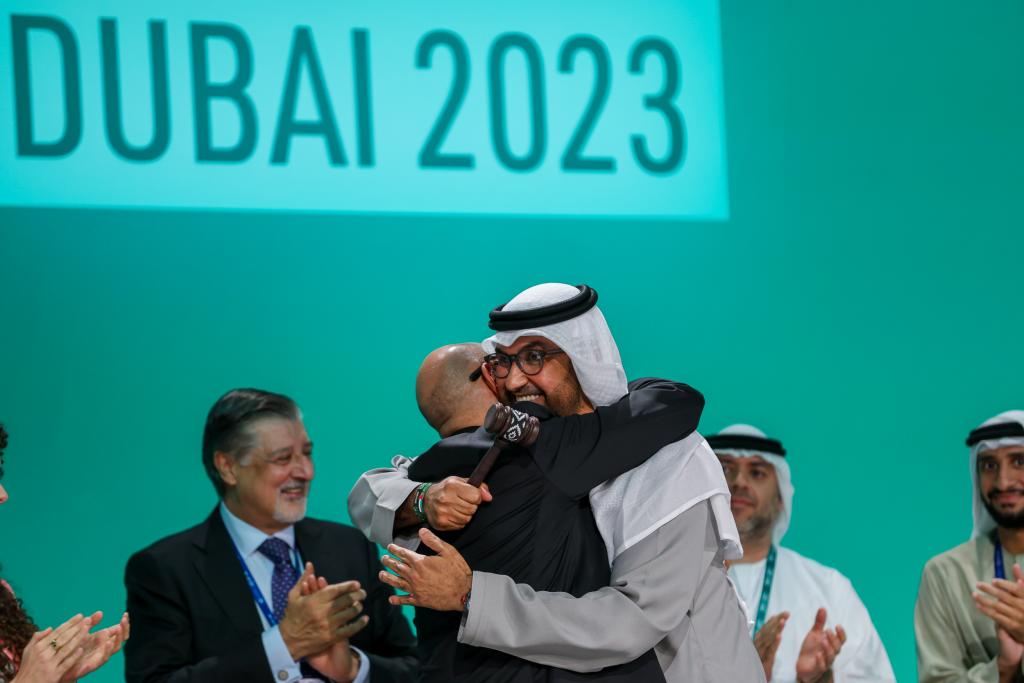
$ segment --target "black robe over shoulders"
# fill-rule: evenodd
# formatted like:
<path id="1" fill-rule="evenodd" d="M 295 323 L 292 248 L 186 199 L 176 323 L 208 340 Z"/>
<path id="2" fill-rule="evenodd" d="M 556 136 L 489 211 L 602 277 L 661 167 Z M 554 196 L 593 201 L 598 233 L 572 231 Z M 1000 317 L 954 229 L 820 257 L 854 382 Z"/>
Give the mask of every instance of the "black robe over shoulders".
<path id="1" fill-rule="evenodd" d="M 540 435 L 531 448 L 516 448 L 500 457 L 486 480 L 495 500 L 481 505 L 465 529 L 438 534 L 458 549 L 473 570 L 504 574 L 539 591 L 567 592 L 577 597 L 610 584 L 610 572 L 606 549 L 595 523 L 588 496 L 590 489 L 639 465 L 668 444 L 685 437 L 696 429 L 704 403 L 702 395 L 687 385 L 647 378 L 630 384 L 630 393 L 614 404 L 584 415 L 554 417 L 545 408 L 531 403 L 516 403 L 515 408 L 541 419 Z M 664 680 L 653 650 L 629 663 L 586 675 L 536 664 L 497 651 L 457 643 L 461 613 L 416 609 L 421 681 L 551 682 L 585 680 L 654 682 Z M 461 432 L 442 440 L 416 459 L 408 473 L 414 481 L 438 481 L 448 476 L 468 477 L 494 438 L 481 428 Z M 594 628 L 615 628 L 614 624 L 595 624 Z"/>

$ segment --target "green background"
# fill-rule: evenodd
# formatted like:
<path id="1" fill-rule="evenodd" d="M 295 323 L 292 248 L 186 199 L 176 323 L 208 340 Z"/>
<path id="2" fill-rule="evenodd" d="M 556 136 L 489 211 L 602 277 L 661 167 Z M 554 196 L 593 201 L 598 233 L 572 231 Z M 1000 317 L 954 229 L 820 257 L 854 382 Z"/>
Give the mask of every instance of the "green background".
<path id="1" fill-rule="evenodd" d="M 969 537 L 970 492 L 964 436 L 970 428 L 1001 409 L 1021 408 L 1021 275 L 1024 136 L 1024 3 L 724 2 L 722 8 L 731 216 L 725 223 L 353 216 L 287 213 L 0 210 L 0 416 L 12 433 L 5 484 L 13 497 L 0 513 L 3 570 L 40 624 L 53 624 L 80 610 L 104 609 L 110 619 L 123 608 L 122 568 L 131 551 L 204 518 L 216 501 L 200 465 L 199 446 L 205 411 L 225 389 L 248 384 L 288 393 L 302 404 L 317 451 L 311 514 L 345 521 L 345 494 L 361 470 L 424 448 L 432 440 L 414 405 L 413 376 L 423 355 L 440 343 L 485 337 L 486 311 L 541 280 L 595 285 L 631 376 L 658 374 L 688 381 L 706 393 L 705 432 L 745 420 L 782 439 L 789 450 L 797 495 L 788 545 L 846 573 L 869 608 L 900 680 L 914 679 L 912 611 L 921 568 L 927 558 Z M 119 680 L 123 666 L 116 660 L 92 680 Z"/>

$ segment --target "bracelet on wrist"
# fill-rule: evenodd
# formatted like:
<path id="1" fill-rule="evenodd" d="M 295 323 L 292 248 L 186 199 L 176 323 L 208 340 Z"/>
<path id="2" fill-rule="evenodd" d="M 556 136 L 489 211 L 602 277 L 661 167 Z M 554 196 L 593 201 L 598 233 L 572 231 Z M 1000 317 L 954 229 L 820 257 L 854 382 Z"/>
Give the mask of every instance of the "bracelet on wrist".
<path id="1" fill-rule="evenodd" d="M 426 493 L 432 484 L 428 482 L 419 485 L 416 490 L 416 494 L 413 500 L 413 512 L 422 525 L 428 523 L 425 507 L 425 501 Z"/>

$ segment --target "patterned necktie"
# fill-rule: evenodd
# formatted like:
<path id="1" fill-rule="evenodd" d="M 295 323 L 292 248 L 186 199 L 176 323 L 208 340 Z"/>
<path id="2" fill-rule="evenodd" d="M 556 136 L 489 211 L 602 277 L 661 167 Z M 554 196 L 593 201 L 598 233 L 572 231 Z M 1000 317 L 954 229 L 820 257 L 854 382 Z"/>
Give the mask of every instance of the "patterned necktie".
<path id="1" fill-rule="evenodd" d="M 288 599 L 288 593 L 297 581 L 300 575 L 291 561 L 291 548 L 286 542 L 278 538 L 270 537 L 259 546 L 258 551 L 271 560 L 274 564 L 271 583 L 273 614 L 278 623 L 283 616 Z"/>

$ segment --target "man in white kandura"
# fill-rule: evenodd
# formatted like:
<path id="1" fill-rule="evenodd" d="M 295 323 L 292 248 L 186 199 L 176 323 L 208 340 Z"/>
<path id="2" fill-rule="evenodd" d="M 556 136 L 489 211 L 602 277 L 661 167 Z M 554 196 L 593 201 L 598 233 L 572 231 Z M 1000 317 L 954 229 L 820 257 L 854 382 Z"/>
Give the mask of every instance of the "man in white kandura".
<path id="1" fill-rule="evenodd" d="M 780 545 L 791 520 L 794 489 L 782 444 L 750 425 L 734 425 L 707 439 L 723 466 L 732 496 L 731 507 L 744 549 L 743 557 L 731 563 L 729 574 L 746 603 L 757 650 L 769 680 L 775 683 L 848 683 L 856 681 L 896 681 L 885 650 L 866 609 L 846 576 Z"/>

